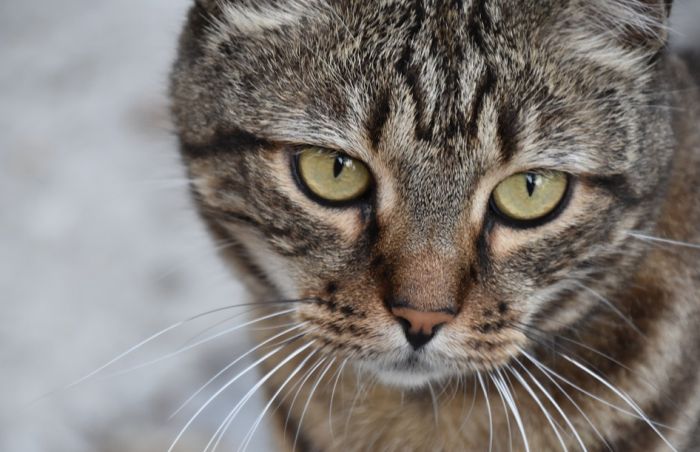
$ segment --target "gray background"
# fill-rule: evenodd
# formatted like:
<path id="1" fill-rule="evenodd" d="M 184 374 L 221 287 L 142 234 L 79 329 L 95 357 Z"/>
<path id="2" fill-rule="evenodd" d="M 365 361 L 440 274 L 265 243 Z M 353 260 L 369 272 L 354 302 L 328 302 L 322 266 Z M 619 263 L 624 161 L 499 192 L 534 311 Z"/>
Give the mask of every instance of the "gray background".
<path id="1" fill-rule="evenodd" d="M 167 115 L 166 82 L 176 40 L 189 0 L 2 0 L 0 7 L 0 323 L 0 451 L 165 451 L 193 409 L 170 421 L 167 416 L 202 383 L 249 345 L 242 333 L 228 335 L 198 349 L 139 370 L 106 378 L 95 378 L 68 390 L 60 389 L 155 332 L 183 318 L 220 306 L 246 301 L 240 286 L 227 275 L 191 208 Z M 171 332 L 113 367 L 113 371 L 123 370 L 174 351 L 200 330 L 227 318 L 227 313 L 214 315 Z M 241 381 L 195 424 L 179 450 L 202 450 L 228 409 L 256 380 L 248 378 Z M 689 47 L 700 40 L 700 1 L 677 2 L 674 41 Z M 255 400 L 226 437 L 229 444 L 238 444 L 262 406 Z M 251 450 L 268 450 L 268 431 L 261 431 Z"/>

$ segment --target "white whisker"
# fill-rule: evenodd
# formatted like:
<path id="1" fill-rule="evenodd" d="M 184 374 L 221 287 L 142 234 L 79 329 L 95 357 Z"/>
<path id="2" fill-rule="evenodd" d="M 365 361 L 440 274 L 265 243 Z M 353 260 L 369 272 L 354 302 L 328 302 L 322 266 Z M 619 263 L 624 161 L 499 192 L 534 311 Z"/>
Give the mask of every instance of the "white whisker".
<path id="1" fill-rule="evenodd" d="M 605 444 L 610 451 L 613 452 L 611 447 L 608 442 L 605 438 L 592 422 L 586 414 L 574 400 L 561 386 L 555 379 L 544 370 L 541 366 L 544 366 L 538 361 L 533 359 L 532 357 L 526 356 L 542 373 L 548 380 L 552 382 L 555 386 L 573 405 L 581 415 L 587 422 L 591 427 L 603 444 Z M 522 363 L 520 367 L 524 367 Z M 535 381 L 533 377 L 530 377 Z"/>
<path id="2" fill-rule="evenodd" d="M 500 387 L 496 385 L 496 389 L 502 404 L 503 410 L 505 416 L 507 429 L 508 433 L 509 443 L 509 452 L 512 452 L 512 445 L 513 440 L 512 435 L 512 429 L 510 419 L 510 414 L 504 397 Z"/>
<path id="3" fill-rule="evenodd" d="M 503 380 L 499 370 L 497 375 L 490 375 L 494 384 L 502 390 L 502 393 L 512 412 L 524 443 L 525 451 L 529 452 L 530 450 L 526 432 L 522 420 L 518 407 L 509 389 Z"/>
<path id="4" fill-rule="evenodd" d="M 175 417 L 180 412 L 196 397 L 215 380 L 243 359 L 264 346 L 290 332 L 300 328 L 307 324 L 309 322 L 305 322 L 288 329 L 269 338 L 257 345 L 238 357 L 218 372 L 200 387 L 189 397 L 170 415 L 169 420 Z M 292 337 L 288 340 L 293 340 L 304 335 L 304 333 Z"/>
<path id="5" fill-rule="evenodd" d="M 577 385 L 565 377 L 559 374 L 542 363 L 539 363 L 538 367 L 544 372 L 556 378 L 577 390 L 583 394 L 615 410 L 632 417 L 643 420 L 633 412 L 625 409 L 597 396 L 589 391 Z M 520 352 L 530 360 L 530 361 L 535 362 L 535 358 L 523 351 Z"/>
<path id="6" fill-rule="evenodd" d="M 530 395 L 539 407 L 542 412 L 550 425 L 564 451 L 568 452 L 568 449 L 553 419 L 544 405 L 536 394 L 519 373 L 514 369 L 509 366 L 508 369 L 520 383 Z M 575 429 L 571 428 L 575 433 Z"/>
<path id="7" fill-rule="evenodd" d="M 314 340 L 302 346 L 301 346 L 279 363 L 256 383 L 233 408 L 226 417 L 205 447 L 204 452 L 207 452 L 211 447 L 211 452 L 215 452 L 220 442 L 233 421 L 242 408 L 261 386 L 274 374 L 281 368 L 305 350 L 312 346 L 316 342 Z M 311 353 L 314 353 L 318 350 L 315 350 Z"/>
<path id="8" fill-rule="evenodd" d="M 605 305 L 610 309 L 644 339 L 646 339 L 646 335 L 642 332 L 632 320 L 616 307 L 613 303 L 591 288 L 583 284 L 578 281 L 572 281 L 573 284 L 588 292 Z"/>
<path id="9" fill-rule="evenodd" d="M 466 415 L 464 414 L 466 407 L 464 404 L 461 415 L 462 421 L 460 425 L 460 431 L 463 429 L 467 421 L 471 416 L 475 405 L 477 392 L 477 379 L 472 379 L 473 383 L 472 400 L 469 410 Z M 463 397 L 466 399 L 466 389 Z"/>
<path id="10" fill-rule="evenodd" d="M 101 366 L 77 380 L 63 387 L 64 391 L 80 384 L 91 378 L 117 362 L 133 353 L 144 346 L 169 332 L 195 320 L 220 312 L 236 308 L 252 306 L 250 304 L 243 304 L 239 305 L 232 305 L 213 309 L 177 322 L 161 330 L 136 344 Z"/>
<path id="11" fill-rule="evenodd" d="M 315 353 L 311 353 L 305 358 L 302 361 L 290 374 L 280 386 L 265 406 L 260 414 L 256 419 L 251 428 L 244 438 L 241 446 L 238 450 L 240 452 L 246 450 L 256 431 L 265 415 L 281 392 L 283 391 L 286 386 L 293 378 L 306 364 Z"/>
<path id="12" fill-rule="evenodd" d="M 693 249 L 700 250 L 700 244 L 697 244 L 659 237 L 652 236 L 635 232 L 629 231 L 625 233 L 630 236 L 644 241 L 648 241 L 671 245 Z"/>
<path id="13" fill-rule="evenodd" d="M 321 373 L 315 384 L 312 387 L 302 411 L 300 418 L 298 422 L 297 428 L 294 440 L 292 452 L 295 452 L 298 439 L 300 434 L 303 421 L 307 410 L 311 400 L 318 386 L 324 377 L 335 361 L 336 358 L 333 358 Z M 328 358 L 324 358 L 323 362 Z"/>
<path id="14" fill-rule="evenodd" d="M 314 372 L 315 372 L 325 359 L 326 358 L 321 357 L 305 373 L 299 381 L 292 387 L 292 391 L 296 390 L 295 394 L 292 400 L 287 409 L 287 412 L 283 429 L 282 429 L 285 439 L 287 434 L 288 429 L 288 425 L 292 414 L 293 408 L 295 404 L 297 399 L 301 392 L 305 384 L 311 377 Z"/>
<path id="15" fill-rule="evenodd" d="M 258 318 L 235 326 L 227 329 L 184 347 L 182 347 L 174 351 L 152 360 L 126 369 L 108 374 L 108 377 L 113 377 L 123 375 L 164 361 L 179 355 L 197 347 L 210 342 L 220 337 L 241 329 L 253 324 L 261 322 L 268 319 L 288 314 L 293 312 L 297 309 L 290 309 Z"/>
<path id="16" fill-rule="evenodd" d="M 329 418 L 329 428 L 331 436 L 334 440 L 334 432 L 332 420 L 332 415 L 334 398 L 339 380 L 346 364 L 350 358 L 346 358 L 342 363 L 337 372 L 334 383 L 332 389 L 329 405 L 328 420 Z"/>
<path id="17" fill-rule="evenodd" d="M 489 399 L 484 382 L 484 380 L 480 372 L 477 370 L 477 377 L 482 390 L 487 408 L 488 419 L 489 421 L 489 452 L 492 452 L 493 448 L 493 419 Z"/>
<path id="18" fill-rule="evenodd" d="M 433 388 L 431 383 L 429 381 L 428 383 L 428 387 L 431 398 L 432 405 L 435 425 L 437 426 L 438 424 L 439 419 L 438 406 L 438 402 Z"/>
<path id="19" fill-rule="evenodd" d="M 520 367 L 524 370 L 530 379 L 550 402 L 554 407 L 572 432 L 583 451 L 588 451 L 585 445 L 577 430 L 564 411 L 546 389 L 523 364 L 516 360 L 515 360 Z M 527 384 L 522 380 L 521 383 L 527 388 Z M 515 378 L 522 379 L 522 377 L 518 374 Z M 516 372 L 515 369 L 509 369 L 513 372 Z"/>
<path id="20" fill-rule="evenodd" d="M 286 347 L 284 345 L 277 347 L 263 356 L 240 372 L 212 395 L 197 411 L 188 421 L 175 438 L 168 450 L 168 452 L 172 452 L 172 451 L 189 427 L 198 417 L 212 402 L 215 399 L 224 391 L 233 384 L 241 377 L 267 359 Z"/>
<path id="21" fill-rule="evenodd" d="M 347 415 L 344 430 L 344 437 L 347 437 L 348 432 L 351 418 L 354 411 L 355 406 L 361 394 L 369 385 L 364 383 L 360 384 L 359 381 L 359 375 L 357 375 L 359 387 L 357 385 L 355 392 L 352 402 Z"/>
<path id="22" fill-rule="evenodd" d="M 677 450 L 657 428 L 654 424 L 635 402 L 623 391 L 617 388 L 605 379 L 586 367 L 582 364 L 566 355 L 559 353 L 560 356 L 588 374 L 605 386 L 617 395 L 631 407 L 650 427 L 669 448 L 674 451 Z"/>

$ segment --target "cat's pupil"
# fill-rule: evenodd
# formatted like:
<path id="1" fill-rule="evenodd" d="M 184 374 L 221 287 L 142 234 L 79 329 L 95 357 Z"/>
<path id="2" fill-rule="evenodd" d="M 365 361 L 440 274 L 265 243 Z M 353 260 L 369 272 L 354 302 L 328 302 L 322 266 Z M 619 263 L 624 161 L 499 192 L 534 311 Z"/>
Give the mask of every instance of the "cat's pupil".
<path id="1" fill-rule="evenodd" d="M 529 173 L 525 175 L 526 183 L 526 188 L 530 197 L 532 197 L 533 194 L 536 188 L 537 184 L 538 174 Z"/>
<path id="2" fill-rule="evenodd" d="M 345 167 L 346 163 L 346 158 L 342 156 L 337 156 L 335 159 L 333 171 L 335 179 L 336 178 L 340 175 Z"/>

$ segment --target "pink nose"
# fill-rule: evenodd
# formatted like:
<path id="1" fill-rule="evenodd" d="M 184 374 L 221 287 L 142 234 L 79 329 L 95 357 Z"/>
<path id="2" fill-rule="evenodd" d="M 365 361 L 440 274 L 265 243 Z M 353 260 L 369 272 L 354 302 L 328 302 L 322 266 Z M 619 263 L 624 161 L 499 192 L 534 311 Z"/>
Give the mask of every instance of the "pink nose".
<path id="1" fill-rule="evenodd" d="M 430 341 L 438 327 L 451 321 L 455 316 L 452 314 L 444 312 L 436 312 L 420 311 L 412 308 L 404 307 L 392 307 L 391 312 L 403 325 L 407 339 L 412 346 L 416 349 Z"/>

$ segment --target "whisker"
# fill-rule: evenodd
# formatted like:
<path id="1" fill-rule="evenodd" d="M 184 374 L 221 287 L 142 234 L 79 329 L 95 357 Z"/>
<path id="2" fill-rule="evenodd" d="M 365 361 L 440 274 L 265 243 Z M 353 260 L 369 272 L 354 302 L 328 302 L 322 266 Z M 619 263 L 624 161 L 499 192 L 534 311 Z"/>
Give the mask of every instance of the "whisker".
<path id="1" fill-rule="evenodd" d="M 558 429 L 555 425 L 555 423 L 550 414 L 536 394 L 521 375 L 514 369 L 508 365 L 507 370 L 510 371 L 523 387 L 529 394 L 536 403 L 552 428 L 560 444 L 565 452 L 568 452 L 568 449 Z"/>
<path id="2" fill-rule="evenodd" d="M 431 396 L 432 408 L 433 408 L 434 420 L 436 427 L 438 424 L 439 419 L 438 406 L 438 402 L 433 388 L 431 383 L 429 382 L 428 381 L 428 386 L 429 392 Z"/>
<path id="3" fill-rule="evenodd" d="M 613 303 L 591 288 L 583 284 L 578 281 L 573 281 L 573 283 L 582 289 L 588 292 L 604 304 L 610 309 L 618 316 L 635 331 L 639 335 L 646 340 L 647 339 L 646 335 L 642 332 L 632 320 L 616 307 Z"/>
<path id="4" fill-rule="evenodd" d="M 504 397 L 500 387 L 496 385 L 497 392 L 501 401 L 505 417 L 508 434 L 509 442 L 509 451 L 512 452 L 513 439 L 512 436 L 512 431 L 510 419 L 510 414 Z"/>
<path id="5" fill-rule="evenodd" d="M 493 448 L 493 419 L 489 399 L 484 382 L 484 380 L 479 370 L 476 374 L 483 393 L 486 404 L 489 423 L 489 452 L 492 452 Z"/>
<path id="6" fill-rule="evenodd" d="M 287 409 L 287 412 L 283 429 L 283 434 L 286 440 L 286 437 L 289 423 L 295 403 L 300 394 L 303 387 L 322 363 L 326 359 L 322 357 L 309 369 L 305 373 L 301 379 L 293 386 L 291 390 L 293 391 L 296 389 L 294 396 L 290 404 Z"/>
<path id="7" fill-rule="evenodd" d="M 281 368 L 305 350 L 312 346 L 317 341 L 313 340 L 300 347 L 289 355 L 279 363 L 256 383 L 233 408 L 229 413 L 205 447 L 204 452 L 207 452 L 213 443 L 212 452 L 216 450 L 220 442 L 223 438 L 226 432 L 237 415 L 245 404 L 268 379 Z M 314 350 L 314 353 L 318 350 Z M 215 438 L 217 438 L 215 443 Z"/>
<path id="8" fill-rule="evenodd" d="M 298 423 L 293 445 L 292 452 L 295 452 L 297 442 L 299 438 L 303 421 L 307 410 L 311 400 L 316 390 L 326 374 L 333 364 L 337 358 L 333 358 L 321 373 L 315 384 L 312 387 L 306 402 L 303 408 L 301 416 Z M 328 358 L 324 358 L 323 362 Z"/>
<path id="9" fill-rule="evenodd" d="M 665 238 L 657 237 L 631 231 L 627 231 L 626 234 L 630 236 L 644 241 L 648 241 L 671 245 L 676 246 L 700 250 L 700 244 L 697 244 L 686 242 Z"/>
<path id="10" fill-rule="evenodd" d="M 546 389 L 520 361 L 516 359 L 515 362 L 522 368 L 529 378 L 549 401 L 554 407 L 572 432 L 577 441 L 584 452 L 587 452 L 587 449 L 577 430 L 564 411 L 556 401 Z M 516 379 L 521 380 L 521 384 L 528 390 L 529 385 L 524 380 L 524 379 L 515 369 L 509 368 L 510 371 L 516 373 Z"/>
<path id="11" fill-rule="evenodd" d="M 496 375 L 491 374 L 490 376 L 495 385 L 503 391 L 502 393 L 514 416 L 522 438 L 524 443 L 525 451 L 529 452 L 530 450 L 524 425 L 518 408 L 509 389 L 503 380 L 499 369 Z"/>
<path id="12" fill-rule="evenodd" d="M 113 377 L 123 375 L 161 362 L 179 355 L 199 346 L 210 342 L 220 337 L 241 329 L 253 324 L 295 312 L 297 308 L 293 308 L 264 316 L 255 319 L 232 327 L 189 345 L 178 349 L 153 360 L 145 362 L 127 369 L 109 374 L 106 376 Z"/>
<path id="13" fill-rule="evenodd" d="M 265 415 L 276 399 L 288 384 L 294 377 L 306 364 L 315 353 L 311 353 L 294 369 L 277 390 L 271 398 L 253 424 L 253 425 L 244 438 L 241 446 L 238 450 L 240 452 L 246 450 L 256 431 Z"/>
<path id="14" fill-rule="evenodd" d="M 276 330 L 298 324 L 297 322 L 288 322 L 280 324 L 269 326 L 261 327 L 249 328 L 248 331 L 253 332 L 258 332 Z"/>
<path id="15" fill-rule="evenodd" d="M 334 432 L 332 420 L 332 415 L 334 398 L 338 383 L 341 375 L 349 359 L 350 358 L 346 358 L 338 369 L 333 386 L 330 399 L 328 416 L 329 422 L 329 428 L 331 436 L 334 440 Z"/>
<path id="16" fill-rule="evenodd" d="M 640 416 L 669 448 L 675 452 L 677 450 L 665 437 L 637 404 L 623 391 L 618 389 L 604 378 L 600 376 L 582 364 L 566 355 L 560 353 L 560 356 L 588 374 L 608 388 L 622 399 Z"/>
<path id="17" fill-rule="evenodd" d="M 451 379 L 449 382 L 450 387 L 452 388 L 452 392 L 448 401 L 447 404 L 450 404 L 455 400 L 460 388 L 462 381 L 462 376 L 460 375 L 457 380 Z"/>
<path id="18" fill-rule="evenodd" d="M 676 431 L 677 429 L 655 421 L 647 419 L 633 412 L 618 406 L 582 388 L 535 359 L 535 358 L 525 352 L 521 348 L 521 353 L 530 359 L 530 361 L 539 363 L 538 367 L 543 371 L 553 376 L 587 396 L 613 409 L 631 417 L 647 422 L 659 427 L 665 428 L 669 430 Z M 554 352 L 563 357 L 562 353 Z"/>
<path id="19" fill-rule="evenodd" d="M 157 332 L 121 353 L 106 363 L 75 381 L 63 387 L 62 390 L 68 390 L 84 382 L 124 358 L 151 342 L 173 330 L 199 319 L 213 314 L 241 307 L 276 305 L 290 303 L 300 303 L 309 302 L 316 299 L 312 298 L 306 299 L 286 300 L 271 302 L 245 303 L 244 304 L 230 305 L 213 309 L 190 317 L 175 323 Z M 40 399 L 50 395 L 53 391 L 39 398 Z"/>
<path id="20" fill-rule="evenodd" d="M 306 325 L 309 322 L 304 322 L 294 327 L 290 328 L 267 339 L 249 350 L 235 359 L 230 363 L 219 371 L 199 388 L 188 398 L 169 416 L 169 420 L 173 419 L 178 414 L 195 398 L 214 381 L 223 374 L 243 359 L 271 342 L 289 333 Z M 304 335 L 305 333 L 298 334 L 289 339 L 293 340 Z"/>
<path id="21" fill-rule="evenodd" d="M 555 337 L 564 341 L 582 348 L 619 366 L 627 372 L 637 377 L 640 382 L 645 384 L 650 389 L 657 392 L 663 392 L 647 378 L 639 372 L 611 356 L 586 344 L 562 335 L 555 335 Z M 688 414 L 685 413 L 681 410 L 678 412 L 689 420 L 691 420 Z M 678 404 L 669 399 L 668 402 L 679 408 Z"/>
<path id="22" fill-rule="evenodd" d="M 468 412 L 465 416 L 464 413 L 466 406 L 464 404 L 461 415 L 462 421 L 460 425 L 460 432 L 464 427 L 468 419 L 470 418 L 472 413 L 475 406 L 477 391 L 477 380 L 472 378 L 473 384 L 473 388 L 472 401 Z M 464 395 L 466 399 L 466 391 Z"/>
<path id="23" fill-rule="evenodd" d="M 613 450 L 609 443 L 601 433 L 595 426 L 590 419 L 586 414 L 568 393 L 562 387 L 554 378 L 541 368 L 538 360 L 533 361 L 530 357 L 526 356 L 542 373 L 548 380 L 552 382 L 555 386 L 572 404 L 582 416 L 586 420 L 598 437 L 606 446 L 610 452 L 613 452 Z M 521 363 L 520 366 L 524 367 Z M 534 378 L 530 377 L 535 381 Z M 526 372 L 528 370 L 525 368 Z"/>
<path id="24" fill-rule="evenodd" d="M 349 410 L 346 419 L 344 430 L 344 437 L 348 437 L 347 436 L 349 430 L 349 426 L 355 406 L 361 394 L 369 385 L 363 382 L 358 388 L 356 385 L 356 390 Z M 358 384 L 359 382 L 359 375 L 358 378 Z"/>
<path id="25" fill-rule="evenodd" d="M 277 347 L 260 358 L 240 372 L 212 395 L 197 411 L 187 422 L 177 435 L 176 437 L 168 449 L 168 452 L 172 452 L 175 447 L 190 426 L 209 405 L 223 392 L 241 377 L 278 352 L 288 345 L 282 345 Z"/>
<path id="26" fill-rule="evenodd" d="M 224 324 L 225 324 L 237 318 L 244 316 L 253 312 L 257 309 L 263 308 L 262 307 L 252 307 L 241 312 L 235 314 L 217 322 L 194 335 L 182 344 L 181 347 L 186 347 L 196 342 L 200 338 L 205 336 L 209 332 Z"/>

